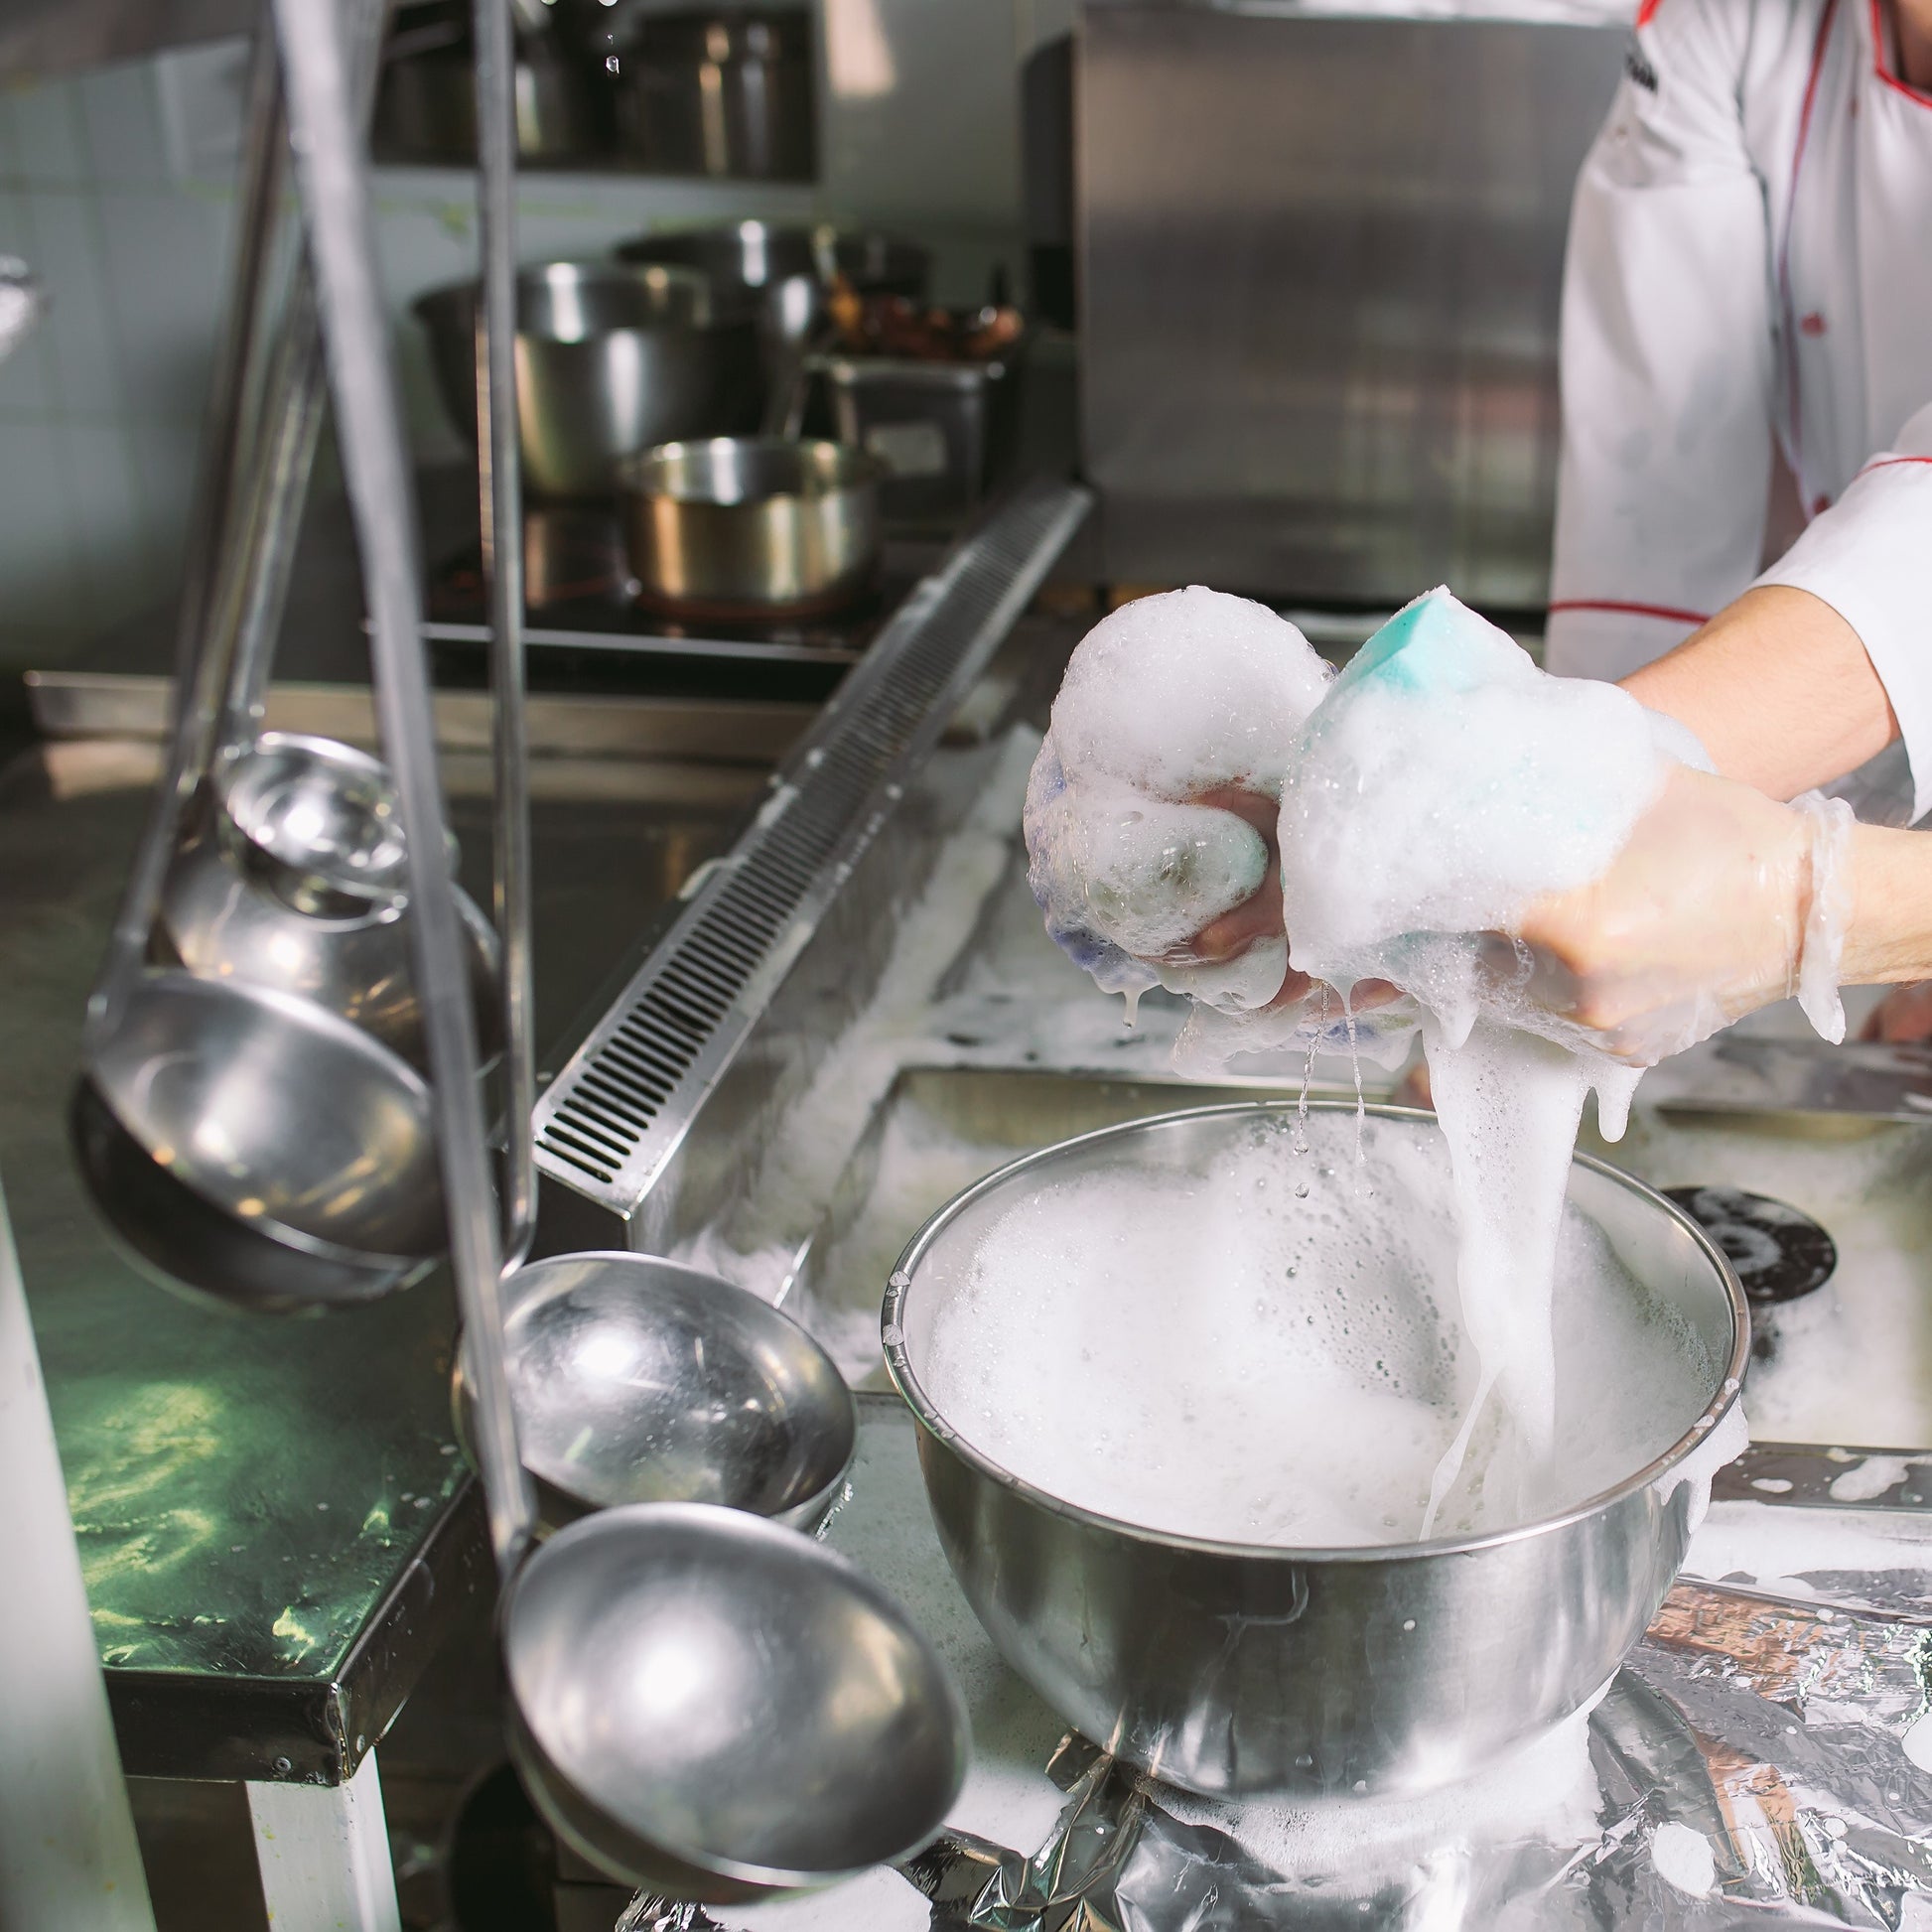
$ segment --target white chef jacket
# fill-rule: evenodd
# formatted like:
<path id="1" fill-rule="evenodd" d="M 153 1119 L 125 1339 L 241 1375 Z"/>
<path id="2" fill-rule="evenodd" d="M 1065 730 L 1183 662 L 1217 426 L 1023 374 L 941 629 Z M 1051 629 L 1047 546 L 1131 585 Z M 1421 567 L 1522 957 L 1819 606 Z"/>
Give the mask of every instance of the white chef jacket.
<path id="1" fill-rule="evenodd" d="M 1897 79 L 1876 0 L 1643 0 L 1623 82 L 1578 181 L 1565 276 L 1560 349 L 1564 424 L 1547 660 L 1555 671 L 1614 678 L 1661 654 L 1754 582 L 1801 585 L 1837 609 L 1863 640 L 1903 729 L 1920 815 L 1932 806 L 1932 98 Z M 1759 575 L 1774 435 L 1797 483 L 1810 524 L 1783 558 Z"/>

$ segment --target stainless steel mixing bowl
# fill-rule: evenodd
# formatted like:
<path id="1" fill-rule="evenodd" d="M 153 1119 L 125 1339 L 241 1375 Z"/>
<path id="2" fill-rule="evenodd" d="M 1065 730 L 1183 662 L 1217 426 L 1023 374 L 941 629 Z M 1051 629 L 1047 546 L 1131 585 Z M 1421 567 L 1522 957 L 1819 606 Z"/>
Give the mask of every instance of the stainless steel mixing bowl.
<path id="1" fill-rule="evenodd" d="M 682 1501 L 720 1504 L 802 1528 L 822 1513 L 842 1480 L 857 1441 L 854 1403 L 836 1364 L 798 1323 L 746 1290 L 696 1269 L 632 1252 L 587 1252 L 536 1262 L 512 1274 L 504 1288 L 504 1355 L 522 1461 L 535 1480 L 540 1528 L 549 1532 L 595 1509 L 632 1503 Z M 457 1425 L 467 1450 L 473 1437 L 472 1396 L 459 1356 L 452 1387 Z"/>
<path id="2" fill-rule="evenodd" d="M 1569 1198 L 1598 1225 L 1635 1281 L 1673 1308 L 1700 1339 L 1710 1364 L 1709 1399 L 1671 1449 L 1612 1489 L 1551 1519 L 1488 1534 L 1386 1547 L 1303 1551 L 1189 1539 L 1101 1517 L 1014 1477 L 956 1434 L 920 1382 L 937 1309 L 965 1286 L 980 1238 L 1045 1184 L 1092 1173 L 1204 1172 L 1293 1103 L 1253 1103 L 1196 1110 L 1106 1129 L 1027 1157 L 977 1183 L 936 1215 L 906 1248 L 884 1304 L 884 1340 L 890 1373 L 920 1423 L 920 1460 L 938 1532 L 961 1587 L 998 1648 L 1058 1714 L 1107 1750 L 1178 1784 L 1211 1795 L 1421 1791 L 1452 1781 L 1581 1709 L 1611 1675 L 1663 1600 L 1688 1545 L 1690 1488 L 1670 1477 L 1734 1403 L 1750 1337 L 1743 1296 L 1723 1254 L 1685 1214 L 1633 1178 L 1584 1156 L 1573 1162 Z M 1310 1133 L 1339 1161 L 1353 1160 L 1353 1106 L 1311 1107 Z M 1372 1106 L 1376 1133 L 1436 1134 L 1433 1115 Z"/>
<path id="3" fill-rule="evenodd" d="M 757 315 L 748 304 L 718 292 L 694 270 L 659 265 L 559 261 L 524 268 L 518 275 L 517 401 L 524 483 L 535 493 L 569 497 L 611 494 L 622 460 L 658 443 L 751 429 L 759 421 L 764 385 Z M 438 385 L 453 425 L 469 441 L 476 435 L 475 285 L 466 283 L 432 291 L 413 305 L 428 334 Z"/>
<path id="4" fill-rule="evenodd" d="M 605 1510 L 558 1533 L 533 1554 L 505 1590 L 501 1615 L 506 1668 L 514 1701 L 510 1744 L 527 1788 L 561 1837 L 603 1869 L 671 1897 L 720 1902 L 828 1883 L 878 1863 L 910 1857 L 938 1831 L 964 1780 L 968 1725 L 960 1698 L 928 1642 L 881 1586 L 821 1544 L 751 1515 L 695 1503 Z"/>

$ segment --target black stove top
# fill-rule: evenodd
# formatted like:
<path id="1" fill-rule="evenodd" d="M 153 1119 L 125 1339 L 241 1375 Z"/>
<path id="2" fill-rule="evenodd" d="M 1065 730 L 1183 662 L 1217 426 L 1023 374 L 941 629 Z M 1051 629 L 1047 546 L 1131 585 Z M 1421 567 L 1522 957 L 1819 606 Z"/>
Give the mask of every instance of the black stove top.
<path id="1" fill-rule="evenodd" d="M 637 601 L 615 504 L 532 505 L 525 513 L 526 645 L 531 689 L 822 699 L 870 644 L 919 574 L 890 554 L 874 587 L 837 614 L 745 621 L 665 615 Z M 481 682 L 487 636 L 480 546 L 474 540 L 447 555 L 431 576 L 426 633 L 436 650 L 439 681 Z"/>

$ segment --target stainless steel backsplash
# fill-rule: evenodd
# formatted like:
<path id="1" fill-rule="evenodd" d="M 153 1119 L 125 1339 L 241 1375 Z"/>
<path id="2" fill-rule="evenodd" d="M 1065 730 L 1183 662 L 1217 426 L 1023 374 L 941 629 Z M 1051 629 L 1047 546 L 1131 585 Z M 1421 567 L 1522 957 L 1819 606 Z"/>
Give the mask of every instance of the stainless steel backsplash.
<path id="1" fill-rule="evenodd" d="M 1085 467 L 1100 494 L 1105 570 L 1116 583 L 1191 582 L 1305 601 L 1394 605 L 1442 581 L 1484 608 L 1529 612 L 1545 603 L 1558 441 L 1557 319 L 1565 234 L 1576 172 L 1607 106 L 1626 39 L 1623 29 L 1502 21 L 1319 17 L 1286 10 L 1092 0 L 1082 16 L 1076 89 Z"/>

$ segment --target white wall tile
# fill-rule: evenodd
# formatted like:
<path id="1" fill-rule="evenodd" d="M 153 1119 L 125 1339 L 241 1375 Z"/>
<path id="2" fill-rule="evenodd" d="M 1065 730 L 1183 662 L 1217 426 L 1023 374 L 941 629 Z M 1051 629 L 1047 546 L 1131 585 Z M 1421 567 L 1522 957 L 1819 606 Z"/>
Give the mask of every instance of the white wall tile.
<path id="1" fill-rule="evenodd" d="M 70 502 L 83 508 L 71 540 L 76 571 L 77 613 L 90 634 L 122 621 L 167 594 L 159 555 L 151 553 L 145 494 L 138 483 L 130 434 L 121 424 L 69 423 L 63 426 L 62 453 Z"/>
<path id="2" fill-rule="evenodd" d="M 202 408 L 218 308 L 225 294 L 229 200 L 193 192 L 151 194 L 107 192 L 100 201 L 108 296 L 130 411 L 140 415 L 197 415 Z"/>
<path id="3" fill-rule="evenodd" d="M 28 84 L 8 91 L 13 180 L 53 185 L 79 186 L 89 178 L 76 81 L 63 79 Z"/>
<path id="4" fill-rule="evenodd" d="M 0 415 L 46 415 L 53 407 L 53 381 L 45 336 L 45 319 L 6 358 L 0 360 Z M 15 191 L 0 188 L 0 253 L 15 254 L 34 263 L 35 254 L 24 203 Z"/>
<path id="5" fill-rule="evenodd" d="M 46 284 L 51 303 L 38 332 L 49 383 L 49 403 L 63 414 L 101 419 L 117 416 L 126 407 L 120 346 L 113 329 L 97 207 L 90 193 L 35 188 L 20 192 L 29 243 L 22 251 Z"/>
<path id="6" fill-rule="evenodd" d="M 167 181 L 168 169 L 158 105 L 154 63 L 145 61 L 95 70 L 81 77 L 77 85 L 90 178 L 94 182 L 160 187 Z"/>
<path id="7" fill-rule="evenodd" d="M 60 425 L 49 421 L 0 419 L 0 663 L 19 668 L 21 640 L 29 634 L 73 636 L 85 624 L 79 608 L 72 538 L 80 520 L 69 496 Z"/>

